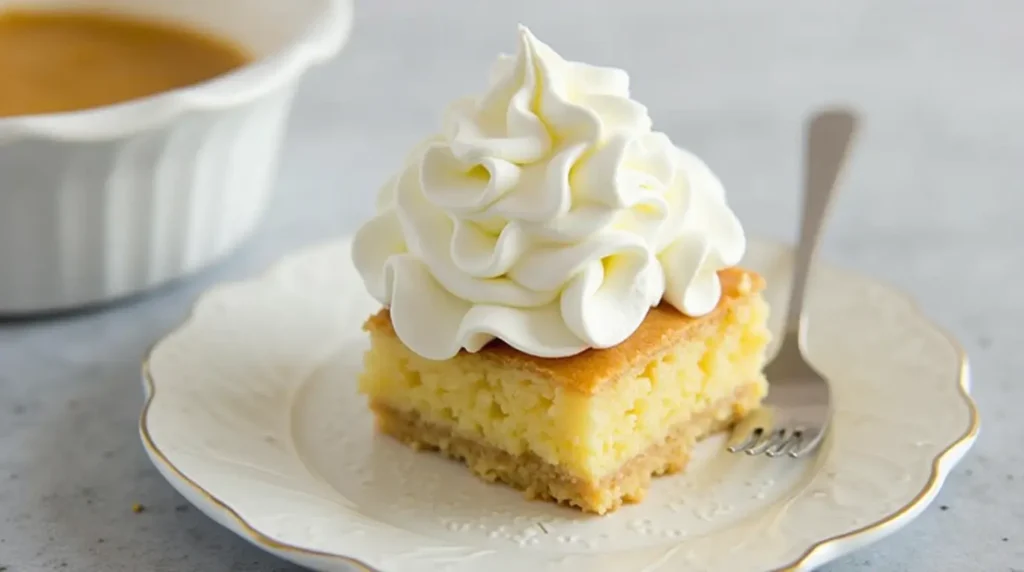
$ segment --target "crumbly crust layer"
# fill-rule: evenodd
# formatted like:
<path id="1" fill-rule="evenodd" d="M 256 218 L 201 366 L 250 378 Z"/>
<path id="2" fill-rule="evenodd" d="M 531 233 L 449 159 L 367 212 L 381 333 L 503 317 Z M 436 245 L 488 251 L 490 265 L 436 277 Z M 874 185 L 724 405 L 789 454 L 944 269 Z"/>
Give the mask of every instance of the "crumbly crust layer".
<path id="1" fill-rule="evenodd" d="M 398 410 L 380 401 L 370 402 L 377 420 L 378 430 L 399 440 L 414 449 L 436 450 L 454 459 L 462 461 L 478 476 L 490 482 L 502 482 L 524 491 L 528 498 L 547 500 L 575 507 L 587 512 L 603 514 L 616 510 L 624 503 L 639 502 L 645 496 L 653 477 L 678 472 L 686 468 L 694 443 L 716 432 L 726 429 L 759 405 L 763 389 L 762 381 L 754 381 L 739 388 L 734 396 L 715 403 L 690 419 L 671 428 L 664 439 L 628 461 L 615 473 L 596 481 L 581 478 L 556 465 L 548 463 L 531 453 L 513 455 L 491 445 L 457 435 L 448 427 L 425 421 L 415 412 Z"/>
<path id="2" fill-rule="evenodd" d="M 559 358 L 543 358 L 522 353 L 498 340 L 487 345 L 474 355 L 462 352 L 453 359 L 458 359 L 472 355 L 492 361 L 503 367 L 526 371 L 566 388 L 592 394 L 635 368 L 642 367 L 670 347 L 711 336 L 730 310 L 747 304 L 765 288 L 765 279 L 753 271 L 735 267 L 719 271 L 723 294 L 716 308 L 705 316 L 691 317 L 680 313 L 673 307 L 664 303 L 652 309 L 635 333 L 619 345 L 605 349 L 590 349 L 574 356 Z M 386 307 L 368 319 L 363 328 L 369 332 L 395 336 L 389 313 Z"/>

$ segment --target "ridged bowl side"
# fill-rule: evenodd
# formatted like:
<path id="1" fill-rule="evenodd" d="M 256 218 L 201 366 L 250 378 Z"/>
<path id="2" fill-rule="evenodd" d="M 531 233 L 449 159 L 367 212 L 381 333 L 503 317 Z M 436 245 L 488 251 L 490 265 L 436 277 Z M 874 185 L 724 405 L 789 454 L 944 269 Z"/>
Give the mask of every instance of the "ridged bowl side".
<path id="1" fill-rule="evenodd" d="M 264 212 L 274 180 L 279 146 L 294 91 L 292 83 L 245 104 L 226 109 L 189 111 L 168 125 L 101 142 L 82 142 L 22 139 L 0 144 L 0 315 L 58 310 L 123 297 L 199 270 L 232 250 L 250 234 Z"/>

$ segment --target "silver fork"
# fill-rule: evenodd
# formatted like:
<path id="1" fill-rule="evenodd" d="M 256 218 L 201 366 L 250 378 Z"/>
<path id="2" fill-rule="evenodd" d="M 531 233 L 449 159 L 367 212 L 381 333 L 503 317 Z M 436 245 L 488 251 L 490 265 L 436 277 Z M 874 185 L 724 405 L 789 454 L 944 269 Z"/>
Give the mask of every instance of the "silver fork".
<path id="1" fill-rule="evenodd" d="M 799 457 L 813 451 L 820 443 L 828 428 L 832 411 L 830 388 L 826 378 L 804 359 L 806 326 L 805 295 L 807 280 L 838 179 L 850 147 L 857 121 L 851 112 L 835 109 L 819 112 L 809 122 L 806 135 L 804 197 L 800 239 L 796 252 L 790 298 L 783 336 L 778 352 L 764 370 L 769 383 L 769 393 L 761 409 L 754 412 L 734 428 L 728 446 L 729 451 L 758 455 Z"/>

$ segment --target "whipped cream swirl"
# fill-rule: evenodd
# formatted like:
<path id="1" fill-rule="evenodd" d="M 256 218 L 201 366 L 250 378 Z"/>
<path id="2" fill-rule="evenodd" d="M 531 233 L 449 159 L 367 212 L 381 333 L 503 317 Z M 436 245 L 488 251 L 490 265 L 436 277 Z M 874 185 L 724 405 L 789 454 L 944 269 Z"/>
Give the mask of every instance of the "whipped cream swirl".
<path id="1" fill-rule="evenodd" d="M 652 131 L 647 108 L 629 98 L 629 79 L 625 71 L 566 61 L 520 26 L 518 55 L 498 58 L 487 93 L 455 102 L 445 114 L 443 134 L 429 139 L 412 152 L 403 170 L 380 191 L 377 215 L 359 230 L 353 244 L 353 259 L 370 293 L 389 309 L 393 326 L 402 343 L 428 359 L 448 359 L 463 349 L 474 353 L 496 337 L 524 353 L 542 357 L 560 357 L 619 344 L 636 331 L 651 307 L 665 301 L 687 315 L 698 316 L 713 310 L 722 295 L 717 270 L 738 263 L 746 249 L 743 229 L 727 205 L 722 183 L 699 158 L 674 146 L 666 135 Z"/>

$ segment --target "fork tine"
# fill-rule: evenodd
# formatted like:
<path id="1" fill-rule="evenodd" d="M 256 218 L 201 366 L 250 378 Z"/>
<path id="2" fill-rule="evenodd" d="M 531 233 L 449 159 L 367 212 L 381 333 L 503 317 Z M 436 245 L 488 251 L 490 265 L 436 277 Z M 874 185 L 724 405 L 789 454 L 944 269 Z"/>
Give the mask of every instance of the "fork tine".
<path id="1" fill-rule="evenodd" d="M 816 434 L 812 435 L 808 438 L 802 439 L 799 445 L 790 449 L 788 453 L 790 457 L 797 458 L 815 450 L 818 445 L 821 441 L 824 435 L 825 431 L 819 429 Z"/>
<path id="2" fill-rule="evenodd" d="M 766 450 L 766 455 L 770 457 L 778 457 L 795 448 L 799 447 L 803 436 L 803 430 L 799 428 L 794 430 L 784 439 L 776 445 Z"/>
<path id="3" fill-rule="evenodd" d="M 764 435 L 758 443 L 746 449 L 745 452 L 749 455 L 759 455 L 771 448 L 780 444 L 786 439 L 787 433 L 786 429 L 780 429 L 771 432 L 767 435 Z"/>
<path id="4" fill-rule="evenodd" d="M 753 446 L 758 442 L 766 430 L 762 427 L 754 427 L 742 441 L 734 443 L 727 448 L 728 452 L 735 453 L 740 451 L 744 451 Z"/>

